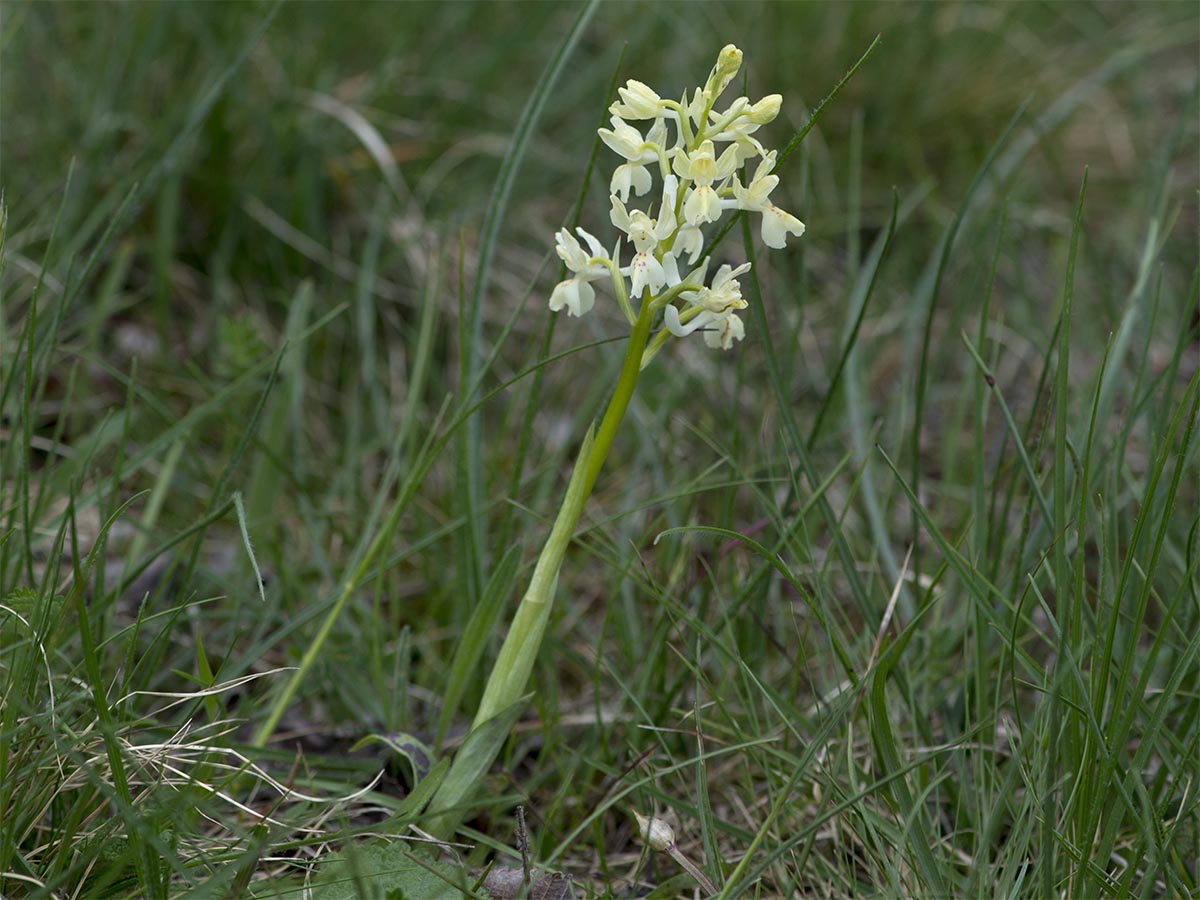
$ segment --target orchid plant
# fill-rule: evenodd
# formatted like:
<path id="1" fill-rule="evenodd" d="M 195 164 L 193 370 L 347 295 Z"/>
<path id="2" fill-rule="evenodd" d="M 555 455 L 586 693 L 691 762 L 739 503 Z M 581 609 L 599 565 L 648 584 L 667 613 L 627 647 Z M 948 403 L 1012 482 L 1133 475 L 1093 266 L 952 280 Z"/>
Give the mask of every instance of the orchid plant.
<path id="1" fill-rule="evenodd" d="M 565 553 L 634 392 L 640 372 L 672 337 L 683 338 L 700 331 L 707 346 L 728 350 L 746 334 L 738 312 L 747 306 L 738 281 L 751 265 L 722 265 L 709 280 L 704 231 L 732 209 L 761 214 L 761 239 L 770 248 L 785 248 L 789 236 L 800 237 L 806 228 L 799 219 L 769 201 L 780 179 L 774 173 L 777 155 L 762 144 L 755 133 L 778 116 L 783 98 L 773 93 L 754 103 L 740 96 L 722 111 L 715 105 L 741 67 L 743 53 L 732 44 L 723 47 L 704 85 L 677 101 L 664 98 L 644 83 L 629 79 L 610 108 L 611 128 L 599 128 L 600 139 L 622 159 L 610 180 L 610 219 L 618 234 L 610 253 L 598 238 L 582 228 L 557 231 L 555 247 L 570 276 L 555 286 L 549 298 L 549 309 L 580 317 L 594 308 L 597 282 L 607 282 L 631 330 L 617 386 L 598 427 L 593 426 L 585 437 L 565 497 L 488 680 L 469 737 L 431 803 L 428 824 L 432 832 L 447 835 L 458 821 L 456 812 L 494 760 L 507 737 L 508 727 L 494 727 L 519 711 L 551 612 L 558 575 Z M 645 209 L 633 208 L 629 199 L 652 196 L 656 172 L 662 189 Z M 752 177 L 742 181 L 747 162 L 758 158 Z M 633 254 L 623 266 L 623 249 Z"/>

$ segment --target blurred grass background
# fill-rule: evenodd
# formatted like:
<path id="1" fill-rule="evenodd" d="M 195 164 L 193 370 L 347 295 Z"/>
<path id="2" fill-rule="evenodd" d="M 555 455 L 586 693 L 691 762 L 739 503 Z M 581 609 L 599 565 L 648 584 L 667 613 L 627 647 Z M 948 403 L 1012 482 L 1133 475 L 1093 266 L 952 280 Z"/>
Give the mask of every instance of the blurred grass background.
<path id="1" fill-rule="evenodd" d="M 536 715 L 522 725 L 472 836 L 507 846 L 513 805 L 528 806 L 540 860 L 619 893 L 669 881 L 670 864 L 641 859 L 615 795 L 638 774 L 634 805 L 673 808 L 700 857 L 737 860 L 763 826 L 755 858 L 766 894 L 924 893 L 936 884 L 913 844 L 933 828 L 943 880 L 956 893 L 1035 895 L 1044 885 L 1115 894 L 1195 889 L 1195 789 L 1198 696 L 1178 683 L 1160 720 L 1141 704 L 1116 734 L 1154 744 L 1156 767 L 1143 801 L 1110 813 L 1081 773 L 1137 749 L 1061 738 L 1075 764 L 1003 766 L 1058 741 L 1060 690 L 1081 709 L 1053 624 L 1029 611 L 1029 580 L 1072 523 L 1042 513 L 994 400 L 982 422 L 983 380 L 959 333 L 976 338 L 986 301 L 988 334 L 980 349 L 1042 475 L 1083 450 L 1099 391 L 1092 532 L 1069 542 L 1090 587 L 1073 595 L 1079 670 L 1132 660 L 1124 681 L 1088 696 L 1105 724 L 1145 663 L 1152 692 L 1195 669 L 1197 459 L 1187 435 L 1196 366 L 1197 86 L 1200 23 L 1194 3 L 609 3 L 598 8 L 545 109 L 507 207 L 482 307 L 488 391 L 552 353 L 621 334 L 615 303 L 547 328 L 553 231 L 570 217 L 616 67 L 669 95 L 701 82 L 723 43 L 744 49 L 747 93 L 785 96 L 768 142 L 781 147 L 878 34 L 883 40 L 791 162 L 773 199 L 808 223 L 804 239 L 758 267 L 785 391 L 773 390 L 760 328 L 730 355 L 680 342 L 648 370 L 560 586 L 560 610 L 536 677 Z M 460 332 L 498 169 L 533 84 L 582 7 L 547 3 L 309 3 L 270 8 L 265 4 L 7 4 L 3 10 L 0 159 L 5 201 L 0 594 L 43 615 L 85 575 L 98 650 L 85 654 L 69 627 L 41 640 L 65 722 L 87 723 L 91 699 L 66 689 L 87 655 L 113 701 L 131 691 L 183 691 L 296 663 L 379 511 L 462 395 Z M 524 377 L 483 407 L 483 511 L 464 505 L 458 454 L 433 458 L 376 574 L 341 619 L 271 751 L 285 768 L 301 748 L 310 789 L 343 794 L 365 784 L 384 757 L 347 749 L 367 733 L 412 733 L 434 742 L 455 640 L 510 546 L 532 560 L 578 440 L 609 391 L 621 349 L 611 343 L 548 365 L 542 385 Z M 160 884 L 195 885 L 251 845 L 251 820 L 197 791 L 162 847 L 123 817 L 119 826 L 166 858 Z M 68 838 L 104 833 L 97 818 L 32 812 L 0 841 L 1 868 L 65 890 L 89 868 Z M 919 542 L 895 627 L 906 629 L 887 704 L 916 801 L 895 795 L 878 705 L 851 703 L 909 544 Z M 116 726 L 133 744 L 193 722 L 261 719 L 275 682 L 268 678 L 163 712 L 144 699 L 118 704 Z M 978 618 L 970 583 L 919 521 L 874 444 L 895 461 L 939 528 L 1025 614 Z M 1088 181 L 1073 277 L 1068 446 L 1054 437 L 1052 361 L 1083 168 Z M 48 700 L 33 688 L 6 701 L 10 773 L 65 756 L 53 724 L 13 751 Z M 685 524 L 747 532 L 784 557 L 798 583 L 773 578 L 768 561 L 704 535 L 654 536 Z M 291 878 L 322 846 L 281 826 L 257 850 Z M 601 153 L 581 222 L 605 235 L 608 158 Z M 229 499 L 237 489 L 267 588 L 263 606 Z M 363 809 L 330 824 L 313 804 L 289 803 L 289 828 L 371 822 Z M 902 213 L 857 332 L 853 328 L 896 198 Z M 1129 558 L 1152 599 L 1142 617 L 1121 612 Z M 370 802 L 388 809 L 411 776 L 393 763 Z M 82 799 L 48 780 L 45 791 L 98 811 L 117 801 L 99 787 Z M 1133 537 L 1149 511 L 1165 529 L 1153 555 Z M 981 761 L 969 746 L 1020 732 L 1006 751 Z M 160 818 L 174 785 L 134 792 Z M 1146 869 L 1112 863 L 1113 844 L 1140 849 Z M 469 685 L 448 730 L 459 735 L 480 685 Z M 68 564 L 74 540 L 99 561 L 84 574 Z M 1102 392 L 1098 371 L 1112 334 L 1120 348 Z M 467 521 L 480 524 L 486 545 L 464 558 Z M 698 720 L 722 754 L 696 760 Z M 1012 131 L 973 194 L 976 175 L 1019 110 Z M 1090 827 L 1099 835 L 1095 860 L 1071 842 Z M 821 629 L 800 600 L 802 586 L 831 621 Z M 28 800 L 11 776 L 1 798 L 9 810 Z M 848 339 L 854 349 L 832 394 L 830 384 Z M 1108 607 L 1121 639 L 1104 651 Z M 1183 471 L 1166 499 L 1150 488 Z M 943 241 L 962 217 L 939 277 Z M 104 768 L 81 749 L 80 770 Z M 804 435 L 804 463 L 787 429 Z M 741 258 L 733 238 L 717 254 Z"/>

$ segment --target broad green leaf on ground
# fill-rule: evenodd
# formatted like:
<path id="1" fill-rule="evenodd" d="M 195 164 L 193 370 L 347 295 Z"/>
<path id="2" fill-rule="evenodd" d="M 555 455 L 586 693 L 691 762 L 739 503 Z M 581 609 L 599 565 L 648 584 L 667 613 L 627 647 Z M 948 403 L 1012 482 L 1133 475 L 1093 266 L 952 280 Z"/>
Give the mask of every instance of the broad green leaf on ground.
<path id="1" fill-rule="evenodd" d="M 485 893 L 470 890 L 470 884 L 465 873 L 416 852 L 403 842 L 353 845 L 341 852 L 328 855 L 320 862 L 317 875 L 313 881 L 311 893 L 313 900 L 454 900 L 489 896 Z"/>

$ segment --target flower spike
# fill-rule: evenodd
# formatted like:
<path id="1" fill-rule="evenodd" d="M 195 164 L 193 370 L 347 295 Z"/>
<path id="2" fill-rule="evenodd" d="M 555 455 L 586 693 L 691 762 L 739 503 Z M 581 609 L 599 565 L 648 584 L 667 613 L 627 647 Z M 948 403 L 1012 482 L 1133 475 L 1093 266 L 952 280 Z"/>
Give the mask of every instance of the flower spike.
<path id="1" fill-rule="evenodd" d="M 779 185 L 775 152 L 766 148 L 755 133 L 779 116 L 783 97 L 772 93 L 754 102 L 740 95 L 718 109 L 714 105 L 741 70 L 743 52 L 731 44 L 722 48 L 703 85 L 683 92 L 679 101 L 668 99 L 646 84 L 632 78 L 618 89 L 619 99 L 610 106 L 610 127 L 598 129 L 600 140 L 621 159 L 610 175 L 610 221 L 634 250 L 627 266 L 620 261 L 621 238 L 610 255 L 588 232 L 578 230 L 588 249 L 563 229 L 556 237 L 556 248 L 571 276 L 556 286 L 550 298 L 550 307 L 578 317 L 591 309 L 595 301 L 593 282 L 608 278 L 623 313 L 631 324 L 640 319 L 635 306 L 649 304 L 649 313 L 663 322 L 643 365 L 668 338 L 702 331 L 707 345 L 727 349 L 744 338 L 744 326 L 736 312 L 747 307 L 737 279 L 749 266 L 722 265 L 707 283 L 708 259 L 696 266 L 706 245 L 706 230 L 734 208 L 761 214 L 761 238 L 768 247 L 783 248 L 789 236 L 800 237 L 806 228 L 799 219 L 769 201 L 771 192 Z M 661 200 L 655 205 L 636 200 L 652 193 L 656 177 L 662 179 Z M 743 185 L 742 165 L 759 158 L 752 177 Z"/>

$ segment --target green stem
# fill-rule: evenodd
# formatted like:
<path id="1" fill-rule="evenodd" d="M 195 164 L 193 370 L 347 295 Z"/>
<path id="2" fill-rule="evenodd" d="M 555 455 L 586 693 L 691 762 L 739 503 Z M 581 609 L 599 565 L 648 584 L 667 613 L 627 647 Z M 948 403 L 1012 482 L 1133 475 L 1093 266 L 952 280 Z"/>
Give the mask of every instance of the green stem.
<path id="1" fill-rule="evenodd" d="M 537 563 L 529 586 L 517 610 L 489 678 L 472 727 L 476 728 L 519 700 L 524 692 L 538 652 L 552 605 L 561 562 L 632 397 L 640 373 L 642 356 L 648 342 L 651 323 L 654 315 L 652 298 L 645 296 L 633 328 L 617 384 L 594 438 L 583 447 L 555 522 Z"/>
<path id="2" fill-rule="evenodd" d="M 564 498 L 550 533 L 540 554 L 528 587 L 519 605 L 486 685 L 472 728 L 477 729 L 519 701 L 524 693 L 540 646 L 554 598 L 561 563 L 581 515 L 586 497 L 584 485 L 585 462 L 589 461 L 594 443 L 594 426 L 585 438 Z M 507 735 L 498 735 L 498 740 L 502 742 Z"/>
<path id="3" fill-rule="evenodd" d="M 584 493 L 584 500 L 590 495 L 633 394 L 641 368 L 641 357 L 648 341 L 654 311 L 652 300 L 647 294 L 643 299 L 637 319 L 634 324 L 617 385 L 599 427 L 588 462 Z"/>
<path id="4" fill-rule="evenodd" d="M 508 729 L 487 729 L 488 722 L 499 722 L 524 696 L 551 613 L 561 563 L 634 392 L 657 306 L 647 290 L 633 326 L 618 382 L 598 428 L 593 425 L 583 443 L 565 495 L 550 533 L 538 559 L 529 586 L 518 607 L 486 685 L 467 743 L 459 752 L 426 811 L 422 824 L 435 835 L 449 836 L 460 819 L 461 808 L 506 742 Z"/>

